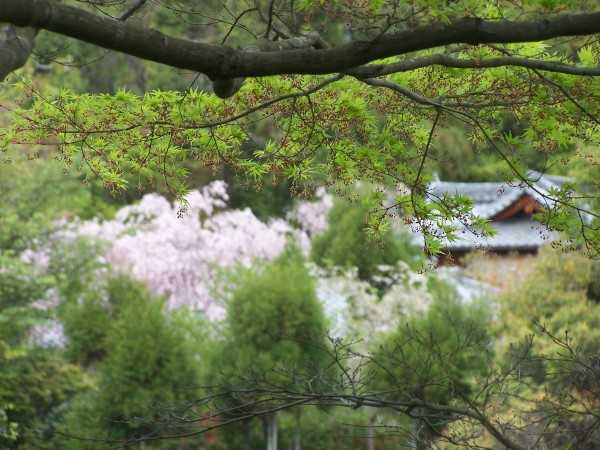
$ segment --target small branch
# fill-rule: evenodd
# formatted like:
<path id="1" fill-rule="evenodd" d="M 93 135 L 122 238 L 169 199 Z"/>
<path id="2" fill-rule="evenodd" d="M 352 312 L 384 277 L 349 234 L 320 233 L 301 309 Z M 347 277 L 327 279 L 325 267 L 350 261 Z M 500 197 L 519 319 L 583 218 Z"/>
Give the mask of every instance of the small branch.
<path id="1" fill-rule="evenodd" d="M 136 12 L 145 4 L 147 0 L 137 0 L 137 2 L 133 5 L 124 13 L 117 19 L 121 21 L 122 21 L 126 20 Z"/>
<path id="2" fill-rule="evenodd" d="M 383 76 L 400 72 L 405 72 L 436 65 L 452 68 L 475 69 L 483 69 L 512 66 L 580 76 L 600 76 L 600 66 L 592 67 L 582 67 L 563 63 L 556 61 L 548 61 L 522 58 L 510 56 L 503 58 L 473 59 L 462 59 L 450 57 L 446 54 L 438 54 L 417 58 L 412 58 L 408 60 L 387 64 L 378 64 L 366 65 L 358 68 L 345 71 L 346 74 L 354 76 L 358 78 L 367 78 Z"/>
<path id="3" fill-rule="evenodd" d="M 442 113 L 442 108 L 437 108 L 436 113 L 428 138 L 427 144 L 426 144 L 414 182 L 410 191 L 410 197 L 414 213 L 416 218 L 418 215 L 417 213 L 418 209 L 415 200 L 415 196 L 418 192 L 421 193 L 423 192 L 423 188 L 418 186 L 421 184 L 421 177 L 433 138 L 434 133 L 439 120 Z"/>
<path id="4" fill-rule="evenodd" d="M 477 109 L 482 109 L 491 107 L 506 106 L 513 106 L 517 101 L 494 101 L 477 103 L 473 102 L 451 102 L 444 100 L 432 99 L 420 95 L 412 91 L 405 87 L 386 79 L 377 79 L 369 78 L 367 79 L 359 79 L 360 81 L 372 86 L 388 88 L 404 96 L 417 103 L 430 108 L 454 108 Z"/>
<path id="5" fill-rule="evenodd" d="M 242 17 L 246 14 L 257 10 L 256 8 L 250 8 L 243 11 L 236 17 L 234 21 L 231 25 L 228 31 L 224 37 L 221 42 L 221 45 L 224 45 L 229 36 L 235 28 Z"/>
<path id="6" fill-rule="evenodd" d="M 270 22 L 270 27 L 280 39 L 290 39 L 291 35 L 285 31 L 280 28 L 275 22 L 276 21 L 272 20 Z M 269 22 L 269 18 L 265 16 L 263 11 L 259 8 L 258 11 L 263 21 L 268 24 Z M 287 27 L 282 21 L 282 25 Z M 276 19 L 276 17 L 273 18 Z"/>
<path id="7" fill-rule="evenodd" d="M 269 35 L 271 30 L 273 20 L 274 10 L 274 5 L 275 1 L 271 0 L 269 6 L 269 11 L 267 23 L 267 28 L 264 34 L 265 38 L 269 39 Z"/>

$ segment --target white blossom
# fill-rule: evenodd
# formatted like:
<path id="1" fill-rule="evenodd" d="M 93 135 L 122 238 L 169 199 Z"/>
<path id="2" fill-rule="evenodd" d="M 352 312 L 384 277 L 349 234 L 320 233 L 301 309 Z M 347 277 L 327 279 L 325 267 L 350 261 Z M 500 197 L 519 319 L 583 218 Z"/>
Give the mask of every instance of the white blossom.
<path id="1" fill-rule="evenodd" d="M 415 314 L 426 313 L 433 299 L 427 288 L 427 275 L 417 273 L 401 262 L 394 266 L 382 267 L 380 278 L 388 281 L 385 291 L 381 296 L 370 282 L 360 280 L 356 269 L 345 270 L 333 268 L 329 270 L 315 269 L 319 282 L 318 293 L 325 305 L 325 309 L 331 321 L 331 332 L 336 337 L 362 340 L 362 346 L 368 348 L 379 337 L 393 331 Z"/>
<path id="2" fill-rule="evenodd" d="M 318 188 L 315 193 L 315 200 L 298 202 L 292 210 L 287 213 L 286 219 L 293 222 L 311 238 L 328 228 L 327 218 L 329 211 L 334 204 L 333 196 L 327 192 L 324 188 Z"/>

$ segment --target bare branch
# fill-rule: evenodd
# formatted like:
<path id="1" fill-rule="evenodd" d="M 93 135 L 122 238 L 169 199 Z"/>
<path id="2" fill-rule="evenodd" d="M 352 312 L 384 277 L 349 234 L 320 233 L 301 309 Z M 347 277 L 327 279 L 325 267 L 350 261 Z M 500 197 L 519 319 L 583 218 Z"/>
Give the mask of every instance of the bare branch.
<path id="1" fill-rule="evenodd" d="M 128 19 L 130 17 L 136 12 L 145 4 L 147 0 L 137 0 L 135 4 L 134 4 L 125 12 L 119 17 L 119 20 L 124 21 Z"/>

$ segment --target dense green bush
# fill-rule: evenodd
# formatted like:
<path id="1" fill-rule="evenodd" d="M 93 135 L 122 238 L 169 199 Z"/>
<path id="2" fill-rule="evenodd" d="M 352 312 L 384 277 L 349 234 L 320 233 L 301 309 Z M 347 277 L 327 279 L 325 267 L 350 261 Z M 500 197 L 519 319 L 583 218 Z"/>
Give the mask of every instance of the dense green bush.
<path id="1" fill-rule="evenodd" d="M 134 418 L 152 419 L 151 406 L 160 403 L 168 405 L 189 398 L 191 392 L 186 388 L 198 381 L 198 365 L 195 357 L 196 353 L 175 315 L 165 314 L 163 299 L 151 297 L 142 285 L 123 276 L 118 276 L 108 283 L 109 302 L 91 307 L 92 299 L 80 306 L 87 312 L 80 317 L 82 323 L 88 320 L 92 311 L 97 311 L 100 317 L 110 315 L 111 321 L 101 321 L 96 325 L 107 327 L 101 337 L 102 360 L 96 361 L 97 379 L 93 388 L 79 395 L 74 401 L 65 421 L 64 431 L 68 434 L 116 439 L 139 438 L 154 430 L 154 424 L 139 424 Z M 77 441 L 67 439 L 62 443 L 67 448 L 79 448 Z M 167 447 L 169 443 L 146 444 L 157 448 Z M 86 338 L 95 340 L 99 330 L 94 330 Z M 79 345 L 85 349 L 91 345 Z"/>
<path id="2" fill-rule="evenodd" d="M 254 388 L 262 383 L 287 384 L 290 380 L 288 369 L 297 374 L 308 375 L 325 366 L 325 353 L 317 347 L 325 345 L 325 320 L 322 306 L 316 295 L 316 284 L 309 274 L 304 259 L 297 249 L 290 247 L 274 262 L 265 266 L 238 270 L 231 282 L 235 285 L 227 305 L 227 314 L 223 339 L 216 340 L 211 365 L 215 370 L 207 376 L 212 385 L 221 383 L 235 389 Z M 226 432 L 220 437 L 230 449 L 245 448 L 243 436 L 254 436 L 252 431 L 255 424 L 247 421 L 238 431 L 237 438 Z M 253 414 L 261 411 L 260 405 L 244 405 L 243 396 L 229 396 L 230 414 Z M 274 416 L 263 418 L 267 427 L 273 426 Z"/>

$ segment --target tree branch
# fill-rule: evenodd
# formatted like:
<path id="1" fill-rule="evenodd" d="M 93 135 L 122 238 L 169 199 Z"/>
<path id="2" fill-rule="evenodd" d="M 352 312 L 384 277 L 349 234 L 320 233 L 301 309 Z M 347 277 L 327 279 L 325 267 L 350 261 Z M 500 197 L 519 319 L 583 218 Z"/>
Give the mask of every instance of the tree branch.
<path id="1" fill-rule="evenodd" d="M 390 80 L 377 78 L 359 79 L 361 82 L 376 87 L 383 87 L 394 91 L 419 104 L 429 108 L 453 108 L 476 109 L 481 109 L 493 107 L 502 107 L 514 105 L 517 101 L 505 101 L 497 100 L 486 102 L 456 102 L 439 99 L 433 99 L 422 96 Z"/>
<path id="2" fill-rule="evenodd" d="M 369 78 L 383 76 L 399 72 L 405 72 L 435 65 L 452 68 L 475 69 L 493 68 L 509 66 L 513 66 L 526 68 L 580 76 L 600 76 L 600 66 L 592 67 L 582 67 L 555 61 L 547 61 L 515 57 L 506 57 L 482 59 L 464 59 L 454 58 L 444 54 L 435 54 L 437 55 L 426 56 L 388 64 L 376 64 L 368 65 L 347 71 L 344 73 L 360 78 Z"/>
<path id="3" fill-rule="evenodd" d="M 29 27 L 18 27 L 8 23 L 0 23 L 0 81 L 4 80 L 11 72 L 23 66 L 29 58 L 33 48 L 34 39 L 37 34 L 37 29 Z"/>
<path id="4" fill-rule="evenodd" d="M 119 17 L 119 20 L 124 21 L 126 20 L 136 12 L 145 4 L 147 0 L 137 0 L 135 4 L 134 4 L 125 12 Z"/>
<path id="5" fill-rule="evenodd" d="M 326 48 L 326 44 L 317 32 L 311 32 L 305 37 L 298 37 L 275 41 L 271 41 L 267 39 L 257 39 L 253 45 L 244 48 L 244 52 L 252 52 L 256 55 L 256 52 L 280 52 L 286 50 L 290 50 L 313 47 L 316 48 Z M 237 93 L 243 84 L 244 78 L 239 76 L 238 78 L 218 79 L 213 79 L 213 91 L 219 98 L 228 98 Z"/>
<path id="6" fill-rule="evenodd" d="M 221 79 L 288 74 L 325 74 L 339 72 L 364 65 L 378 59 L 451 44 L 466 43 L 473 45 L 492 43 L 506 43 L 539 41 L 562 36 L 587 35 L 600 32 L 600 12 L 585 14 L 566 14 L 530 21 L 489 21 L 473 18 L 459 18 L 448 24 L 438 22 L 381 36 L 371 41 L 355 41 L 332 48 L 287 50 L 271 52 L 247 52 L 229 47 L 189 41 L 168 36 L 155 30 L 146 28 L 130 23 L 101 17 L 82 9 L 65 5 L 54 0 L 3 0 L 0 12 L 0 20 L 18 26 L 44 29 L 109 49 L 183 69 L 198 71 L 207 75 L 212 79 Z"/>

